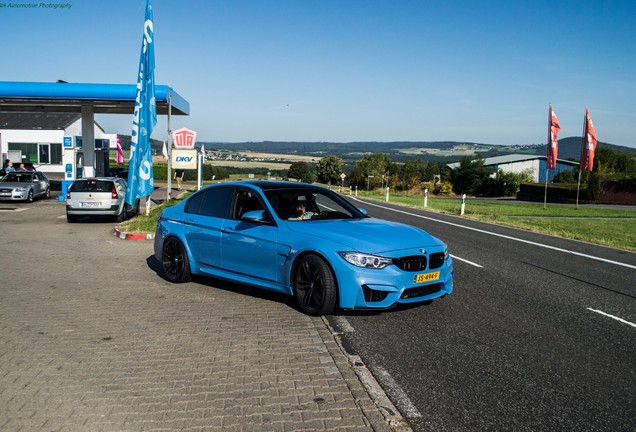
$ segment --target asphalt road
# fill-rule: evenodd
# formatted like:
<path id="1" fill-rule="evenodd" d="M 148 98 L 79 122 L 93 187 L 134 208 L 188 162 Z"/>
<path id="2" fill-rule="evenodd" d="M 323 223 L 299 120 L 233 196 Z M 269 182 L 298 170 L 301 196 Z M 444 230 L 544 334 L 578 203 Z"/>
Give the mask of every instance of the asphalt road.
<path id="1" fill-rule="evenodd" d="M 330 318 L 331 323 L 341 334 L 346 347 L 360 356 L 416 431 L 634 431 L 636 425 L 636 254 L 418 210 L 412 210 L 381 203 L 358 203 L 372 216 L 396 220 L 419 226 L 446 242 L 455 260 L 454 294 L 427 305 L 396 309 L 380 313 L 345 312 Z"/>

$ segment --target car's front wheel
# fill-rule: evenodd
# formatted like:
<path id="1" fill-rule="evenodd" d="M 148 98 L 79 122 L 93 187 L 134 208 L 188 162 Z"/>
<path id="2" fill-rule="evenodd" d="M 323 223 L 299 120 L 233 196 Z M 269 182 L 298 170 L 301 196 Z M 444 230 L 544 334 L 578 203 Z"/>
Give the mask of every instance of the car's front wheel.
<path id="1" fill-rule="evenodd" d="M 317 316 L 328 314 L 334 310 L 336 302 L 337 294 L 336 280 L 329 266 L 323 259 L 316 255 L 311 254 L 302 257 L 295 269 L 293 277 L 293 289 L 300 308 L 306 314 Z"/>
<path id="2" fill-rule="evenodd" d="M 50 189 L 51 188 L 47 187 L 45 193 L 45 197 L 46 199 L 50 199 L 51 198 L 51 194 Z"/>
<path id="3" fill-rule="evenodd" d="M 34 198 L 33 189 L 29 190 L 26 200 L 27 202 L 32 203 Z"/>
<path id="4" fill-rule="evenodd" d="M 165 276 L 169 281 L 176 283 L 187 282 L 192 279 L 187 253 L 183 245 L 180 240 L 174 237 L 170 237 L 164 242 L 162 252 L 162 269 Z"/>

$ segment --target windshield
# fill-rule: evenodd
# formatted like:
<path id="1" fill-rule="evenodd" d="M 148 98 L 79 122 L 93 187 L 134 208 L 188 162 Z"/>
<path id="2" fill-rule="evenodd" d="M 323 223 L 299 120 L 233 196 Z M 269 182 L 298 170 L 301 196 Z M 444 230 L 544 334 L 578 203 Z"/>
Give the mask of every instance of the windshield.
<path id="1" fill-rule="evenodd" d="M 32 173 L 24 172 L 13 172 L 6 174 L 0 181 L 5 182 L 19 182 L 28 183 L 32 182 L 33 175 Z"/>
<path id="2" fill-rule="evenodd" d="M 71 186 L 70 191 L 73 192 L 111 192 L 113 187 L 113 182 L 108 180 L 92 180 L 82 180 L 74 182 Z"/>
<path id="3" fill-rule="evenodd" d="M 292 221 L 335 219 L 349 219 L 366 217 L 361 212 L 341 197 L 333 192 L 326 189 L 309 189 L 305 190 L 301 189 L 272 189 L 264 192 L 268 200 L 276 212 L 277 216 L 282 219 Z"/>

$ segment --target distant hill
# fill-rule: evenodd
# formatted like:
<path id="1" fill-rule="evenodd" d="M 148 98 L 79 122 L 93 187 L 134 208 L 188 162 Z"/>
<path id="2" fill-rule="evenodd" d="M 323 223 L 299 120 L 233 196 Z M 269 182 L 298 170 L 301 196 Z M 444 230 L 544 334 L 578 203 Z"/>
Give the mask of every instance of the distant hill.
<path id="1" fill-rule="evenodd" d="M 346 163 L 354 163 L 358 161 L 366 154 L 381 152 L 387 154 L 392 161 L 401 163 L 415 159 L 423 159 L 431 163 L 450 163 L 460 161 L 462 157 L 467 156 L 481 155 L 485 158 L 510 154 L 547 155 L 547 144 L 515 145 L 508 146 L 468 142 L 444 141 L 425 142 L 421 141 L 365 142 L 349 142 L 345 143 L 331 142 L 289 142 L 263 141 L 255 142 L 225 143 L 221 142 L 197 142 L 196 147 L 203 145 L 207 151 L 251 152 L 307 156 L 319 158 L 331 154 L 338 156 Z M 582 141 L 580 137 L 568 137 L 559 139 L 559 148 L 558 157 L 562 159 L 580 161 Z M 617 152 L 636 154 L 636 149 L 628 147 L 599 142 L 599 147 L 607 147 Z M 120 135 L 120 141 L 124 150 L 130 150 L 130 135 Z M 162 141 L 152 139 L 151 143 L 154 154 L 161 154 Z"/>
<path id="2" fill-rule="evenodd" d="M 546 144 L 504 146 L 469 142 L 441 141 L 428 142 L 410 141 L 380 142 L 350 142 L 346 143 L 326 142 L 287 142 L 264 141 L 258 142 L 223 143 L 219 142 L 197 142 L 197 147 L 204 144 L 206 150 L 215 150 L 235 152 L 252 152 L 311 156 L 319 158 L 329 154 L 334 154 L 347 162 L 358 161 L 363 155 L 381 152 L 387 154 L 393 162 L 404 162 L 415 159 L 423 159 L 432 163 L 440 162 L 447 163 L 458 162 L 463 156 L 480 154 L 484 157 L 501 156 L 508 154 L 520 154 L 544 155 L 548 153 Z M 559 140 L 559 158 L 579 161 L 581 150 L 581 137 L 567 137 Z M 600 147 L 606 146 L 618 152 L 636 153 L 636 149 L 599 142 Z"/>
<path id="3" fill-rule="evenodd" d="M 558 158 L 569 160 L 580 161 L 582 149 L 582 137 L 569 137 L 558 140 Z M 620 153 L 636 153 L 636 149 L 632 148 L 605 143 L 599 141 L 597 147 L 600 148 L 605 147 Z M 545 144 L 538 147 L 539 154 L 547 154 L 547 145 Z"/>

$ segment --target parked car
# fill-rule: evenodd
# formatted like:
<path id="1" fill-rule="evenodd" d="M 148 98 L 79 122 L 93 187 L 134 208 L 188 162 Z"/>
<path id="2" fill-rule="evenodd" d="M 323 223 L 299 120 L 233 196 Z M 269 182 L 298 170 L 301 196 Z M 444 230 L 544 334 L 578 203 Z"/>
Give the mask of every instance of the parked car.
<path id="1" fill-rule="evenodd" d="M 123 171 L 128 169 L 125 167 L 109 167 L 108 172 L 108 176 L 111 177 L 118 177 L 118 174 Z"/>
<path id="2" fill-rule="evenodd" d="M 31 202 L 36 198 L 51 198 L 50 186 L 50 182 L 48 178 L 44 173 L 37 171 L 13 171 L 3 176 L 0 180 L 0 201 L 24 201 Z"/>
<path id="3" fill-rule="evenodd" d="M 127 185 L 125 180 L 117 178 L 105 177 L 99 177 L 97 178 L 83 178 L 75 180 L 69 188 L 66 197 L 66 208 L 67 222 L 72 223 L 76 222 L 78 218 L 86 216 L 112 216 L 117 222 L 121 222 L 128 218 L 130 215 L 139 213 L 139 198 L 133 206 L 126 203 L 125 200 Z"/>
<path id="4" fill-rule="evenodd" d="M 419 228 L 369 217 L 363 209 L 356 208 L 341 196 L 323 187 L 293 182 L 249 181 L 221 183 L 202 189 L 176 205 L 165 209 L 159 219 L 154 242 L 154 253 L 167 280 L 176 283 L 190 281 L 193 274 L 220 278 L 296 296 L 301 311 L 311 315 L 329 314 L 337 307 L 345 309 L 383 309 L 402 303 L 426 302 L 452 293 L 453 284 L 453 262 L 444 243 Z M 299 217 L 298 208 L 305 209 L 305 218 Z"/>

